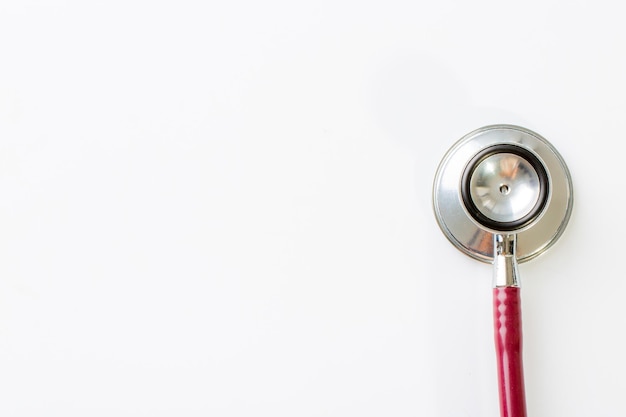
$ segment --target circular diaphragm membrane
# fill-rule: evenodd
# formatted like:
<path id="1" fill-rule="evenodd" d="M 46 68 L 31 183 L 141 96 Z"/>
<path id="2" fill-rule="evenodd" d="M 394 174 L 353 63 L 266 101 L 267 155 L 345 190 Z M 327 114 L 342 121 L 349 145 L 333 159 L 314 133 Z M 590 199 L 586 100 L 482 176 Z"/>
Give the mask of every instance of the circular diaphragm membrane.
<path id="1" fill-rule="evenodd" d="M 469 162 L 464 171 L 461 186 L 462 199 L 470 215 L 478 222 L 491 229 L 506 232 L 516 231 L 528 225 L 539 216 L 546 205 L 549 188 L 549 181 L 546 170 L 541 162 L 533 153 L 519 146 L 507 144 L 490 146 L 479 153 Z"/>
<path id="2" fill-rule="evenodd" d="M 553 245 L 563 232 L 570 217 L 573 204 L 573 191 L 570 175 L 565 162 L 553 146 L 545 139 L 536 133 L 518 126 L 504 125 L 495 125 L 481 128 L 463 137 L 446 153 L 436 173 L 433 189 L 433 207 L 438 224 L 445 235 L 459 250 L 472 257 L 485 262 L 493 262 L 493 234 L 515 233 L 517 237 L 517 262 L 524 262 L 537 256 Z"/>

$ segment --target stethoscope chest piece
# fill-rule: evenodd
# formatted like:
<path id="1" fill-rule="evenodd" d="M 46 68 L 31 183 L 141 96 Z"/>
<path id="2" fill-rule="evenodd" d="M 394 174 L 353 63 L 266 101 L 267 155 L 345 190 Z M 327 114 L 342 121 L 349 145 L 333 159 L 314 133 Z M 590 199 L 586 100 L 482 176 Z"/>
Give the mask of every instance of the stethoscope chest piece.
<path id="1" fill-rule="evenodd" d="M 562 233 L 569 219 L 573 203 L 572 186 L 569 172 L 561 156 L 549 142 L 534 132 L 517 126 L 505 125 L 486 126 L 470 133 L 458 141 L 445 155 L 436 173 L 433 190 L 433 202 L 435 214 L 440 227 L 448 239 L 460 250 L 473 258 L 490 263 L 494 262 L 494 235 L 511 233 L 516 235 L 516 258 L 519 263 L 536 257 L 552 245 Z"/>

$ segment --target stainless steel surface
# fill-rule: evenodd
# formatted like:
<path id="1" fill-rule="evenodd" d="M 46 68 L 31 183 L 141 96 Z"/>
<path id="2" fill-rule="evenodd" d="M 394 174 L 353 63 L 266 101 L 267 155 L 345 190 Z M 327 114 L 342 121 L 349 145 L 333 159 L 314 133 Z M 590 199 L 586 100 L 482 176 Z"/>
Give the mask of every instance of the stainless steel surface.
<path id="1" fill-rule="evenodd" d="M 516 221 L 531 213 L 537 204 L 540 194 L 539 176 L 531 164 L 520 156 L 510 153 L 498 153 L 487 157 L 476 166 L 470 178 L 470 191 L 471 197 L 477 209 L 489 219 L 500 222 L 511 222 Z"/>
<path id="2" fill-rule="evenodd" d="M 494 234 L 494 254 L 493 287 L 519 287 L 520 283 L 516 255 L 516 234 Z"/>
<path id="3" fill-rule="evenodd" d="M 489 263 L 494 261 L 494 235 L 503 231 L 491 229 L 477 222 L 469 213 L 463 202 L 461 194 L 461 179 L 469 161 L 482 151 L 491 146 L 505 144 L 518 146 L 530 152 L 539 160 L 546 171 L 549 182 L 546 206 L 533 221 L 514 231 L 517 236 L 516 246 L 518 263 L 527 261 L 537 256 L 555 243 L 562 233 L 569 219 L 573 204 L 573 196 L 571 180 L 566 164 L 553 146 L 538 134 L 521 127 L 509 125 L 494 125 L 482 128 L 470 133 L 458 141 L 445 155 L 436 173 L 433 190 L 433 205 L 438 224 L 446 236 L 459 250 L 476 259 Z M 534 194 L 523 195 L 518 199 L 532 201 Z M 524 211 L 524 208 L 515 210 L 511 216 L 515 216 Z M 488 204 L 483 204 L 484 214 L 489 213 Z M 526 179 L 532 181 L 533 176 L 531 171 Z M 481 199 L 477 195 L 475 202 L 480 205 Z M 509 188 L 509 195 L 514 189 Z M 501 184 L 511 186 L 516 184 Z"/>

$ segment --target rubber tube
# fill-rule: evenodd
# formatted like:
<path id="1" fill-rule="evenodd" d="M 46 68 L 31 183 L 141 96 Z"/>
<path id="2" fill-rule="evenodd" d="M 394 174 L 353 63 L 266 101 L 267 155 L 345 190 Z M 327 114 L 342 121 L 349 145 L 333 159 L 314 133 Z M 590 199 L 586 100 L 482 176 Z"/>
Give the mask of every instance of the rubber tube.
<path id="1" fill-rule="evenodd" d="M 526 417 L 526 411 L 522 354 L 522 332 L 520 288 L 516 287 L 497 287 L 493 289 L 494 299 L 494 323 L 497 364 L 501 417 Z"/>

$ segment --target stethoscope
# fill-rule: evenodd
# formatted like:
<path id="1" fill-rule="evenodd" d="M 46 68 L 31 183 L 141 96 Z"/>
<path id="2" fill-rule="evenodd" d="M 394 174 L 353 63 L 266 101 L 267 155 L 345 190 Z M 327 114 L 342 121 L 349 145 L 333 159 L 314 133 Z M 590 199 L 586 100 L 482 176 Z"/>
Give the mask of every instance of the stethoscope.
<path id="1" fill-rule="evenodd" d="M 552 246 L 564 231 L 571 213 L 573 202 L 572 182 L 567 166 L 555 148 L 544 138 L 528 129 L 509 125 L 495 125 L 481 128 L 463 137 L 446 153 L 436 173 L 433 190 L 433 206 L 439 226 L 451 243 L 464 253 L 474 258 L 494 265 L 494 323 L 501 417 L 526 417 L 526 412 L 522 357 L 522 345 L 520 293 L 520 283 L 517 264 L 534 258 Z"/>

